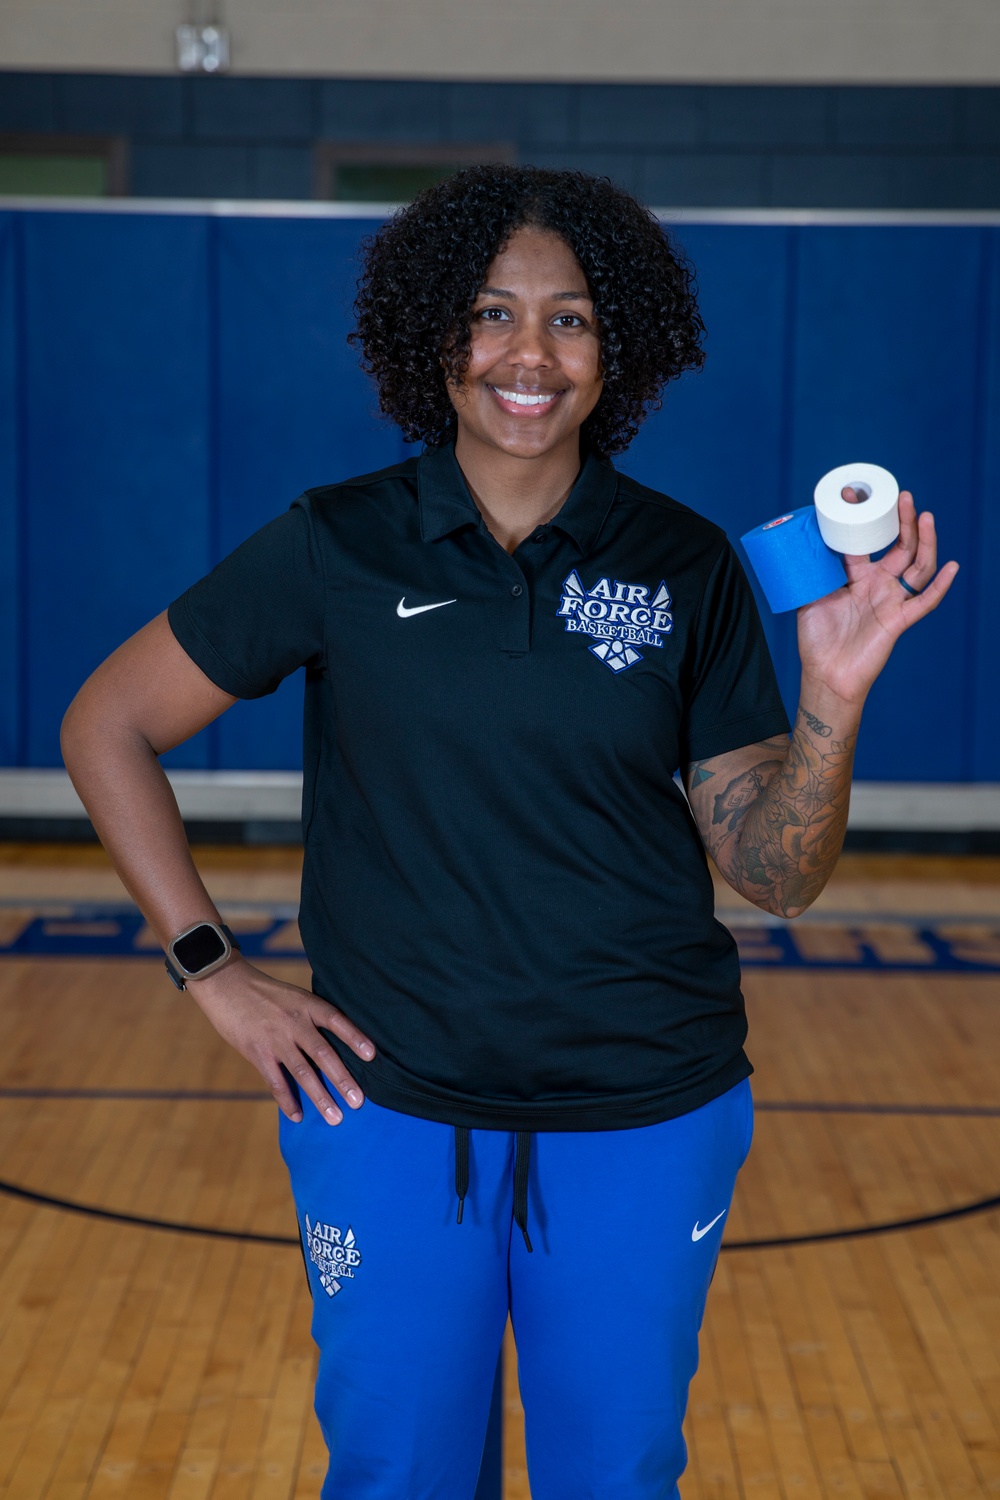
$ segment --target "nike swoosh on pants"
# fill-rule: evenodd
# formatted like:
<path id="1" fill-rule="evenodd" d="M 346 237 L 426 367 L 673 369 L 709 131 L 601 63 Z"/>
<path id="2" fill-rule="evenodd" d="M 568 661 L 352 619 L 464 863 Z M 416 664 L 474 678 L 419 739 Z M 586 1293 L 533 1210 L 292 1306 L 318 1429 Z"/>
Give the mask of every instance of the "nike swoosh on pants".
<path id="1" fill-rule="evenodd" d="M 697 1242 L 724 1216 L 727 1210 L 724 1210 L 719 1214 L 703 1228 L 700 1228 L 697 1220 L 691 1235 L 692 1241 Z"/>

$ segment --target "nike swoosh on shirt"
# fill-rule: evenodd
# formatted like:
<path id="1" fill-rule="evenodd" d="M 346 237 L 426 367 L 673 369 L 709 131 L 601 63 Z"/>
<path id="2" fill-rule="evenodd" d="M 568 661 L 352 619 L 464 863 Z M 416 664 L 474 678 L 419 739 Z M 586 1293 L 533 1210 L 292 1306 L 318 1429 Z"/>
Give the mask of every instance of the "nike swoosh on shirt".
<path id="1" fill-rule="evenodd" d="M 723 1210 L 720 1214 L 715 1217 L 712 1221 L 703 1228 L 699 1228 L 697 1220 L 692 1232 L 691 1237 L 693 1242 L 697 1242 L 706 1235 L 711 1228 L 724 1216 L 727 1210 Z"/>
<path id="2" fill-rule="evenodd" d="M 457 602 L 456 598 L 421 606 L 405 607 L 405 594 L 397 604 L 396 613 L 401 618 L 405 618 L 442 607 Z"/>

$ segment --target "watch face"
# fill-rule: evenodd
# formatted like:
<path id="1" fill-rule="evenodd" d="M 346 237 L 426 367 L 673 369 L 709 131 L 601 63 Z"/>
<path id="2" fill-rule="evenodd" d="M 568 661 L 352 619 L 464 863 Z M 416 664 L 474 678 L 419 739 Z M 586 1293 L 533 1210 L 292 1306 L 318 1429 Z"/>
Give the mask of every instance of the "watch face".
<path id="1" fill-rule="evenodd" d="M 211 925 L 204 923 L 178 939 L 173 943 L 173 954 L 187 974 L 196 974 L 223 956 L 226 951 L 225 943 L 220 935 Z"/>

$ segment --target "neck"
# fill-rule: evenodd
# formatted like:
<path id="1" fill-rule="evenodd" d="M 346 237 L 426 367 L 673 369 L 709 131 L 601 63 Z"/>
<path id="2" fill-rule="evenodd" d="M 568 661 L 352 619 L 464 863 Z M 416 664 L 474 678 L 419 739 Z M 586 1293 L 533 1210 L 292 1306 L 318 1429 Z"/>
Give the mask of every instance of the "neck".
<path id="1" fill-rule="evenodd" d="M 460 426 L 456 441 L 456 457 L 474 500 L 489 531 L 509 554 L 538 526 L 552 519 L 562 507 L 578 476 L 581 464 L 578 432 L 552 452 L 532 457 L 521 457 L 505 453 L 470 436 Z"/>

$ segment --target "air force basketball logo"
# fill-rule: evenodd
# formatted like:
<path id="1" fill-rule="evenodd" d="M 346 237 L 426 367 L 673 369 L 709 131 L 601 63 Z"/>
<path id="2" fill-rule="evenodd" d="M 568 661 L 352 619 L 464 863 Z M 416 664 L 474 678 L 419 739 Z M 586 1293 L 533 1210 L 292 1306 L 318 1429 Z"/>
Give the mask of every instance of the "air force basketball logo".
<path id="1" fill-rule="evenodd" d="M 355 1268 L 361 1264 L 362 1257 L 356 1246 L 353 1230 L 349 1227 L 345 1235 L 335 1226 L 318 1222 L 311 1222 L 307 1213 L 305 1217 L 306 1245 L 309 1256 L 318 1269 L 320 1284 L 329 1297 L 334 1297 L 341 1291 L 341 1280 L 354 1278 Z"/>
<path id="2" fill-rule="evenodd" d="M 603 577 L 587 591 L 575 569 L 566 577 L 557 616 L 565 619 L 567 632 L 583 634 L 597 642 L 588 649 L 617 674 L 643 659 L 638 647 L 663 647 L 663 635 L 672 632 L 671 595 L 662 581 L 650 601 L 648 588 Z"/>

